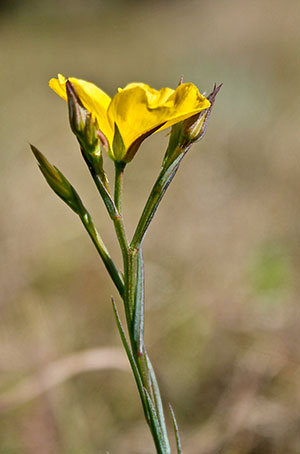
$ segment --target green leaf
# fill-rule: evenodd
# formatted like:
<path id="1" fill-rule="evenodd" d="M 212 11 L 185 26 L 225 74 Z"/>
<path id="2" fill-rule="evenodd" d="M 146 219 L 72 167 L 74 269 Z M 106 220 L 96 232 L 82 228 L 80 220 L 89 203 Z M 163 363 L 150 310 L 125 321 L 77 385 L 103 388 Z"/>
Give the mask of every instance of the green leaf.
<path id="1" fill-rule="evenodd" d="M 141 247 L 137 254 L 136 258 L 137 262 L 136 271 L 136 287 L 133 320 L 134 338 L 138 354 L 142 356 L 144 344 L 144 269 L 142 253 Z"/>
<path id="2" fill-rule="evenodd" d="M 182 150 L 180 154 L 176 158 L 169 166 L 163 167 L 155 183 L 149 196 L 139 221 L 130 246 L 133 250 L 139 248 L 141 244 L 152 219 L 158 207 L 160 202 L 166 191 L 169 185 L 174 177 L 185 154 L 187 150 Z"/>
<path id="3" fill-rule="evenodd" d="M 168 449 L 166 445 L 162 434 L 160 425 L 159 420 L 156 413 L 156 409 L 155 408 L 148 392 L 146 388 L 144 388 L 144 392 L 146 397 L 149 413 L 151 422 L 151 426 L 153 437 L 157 451 L 158 454 L 169 454 L 171 450 L 166 450 Z"/>
<path id="4" fill-rule="evenodd" d="M 158 414 L 158 417 L 162 434 L 166 448 L 170 450 L 169 442 L 166 427 L 163 408 L 160 392 L 156 376 L 153 367 L 149 358 L 146 354 L 147 366 L 151 381 L 153 395 L 154 397 L 156 410 Z"/>
<path id="5" fill-rule="evenodd" d="M 176 419 L 175 414 L 171 405 L 172 404 L 169 404 L 169 408 L 172 420 L 173 426 L 174 431 L 176 440 L 177 454 L 181 454 L 182 453 L 181 442 L 178 427 Z"/>
<path id="6" fill-rule="evenodd" d="M 118 312 L 115 302 L 112 296 L 112 301 L 113 309 L 117 325 L 123 345 L 125 350 L 133 372 L 135 378 L 139 393 L 141 398 L 144 411 L 147 421 L 151 420 L 150 419 L 146 398 L 142 381 L 139 371 L 132 353 L 126 338 L 125 334 Z"/>

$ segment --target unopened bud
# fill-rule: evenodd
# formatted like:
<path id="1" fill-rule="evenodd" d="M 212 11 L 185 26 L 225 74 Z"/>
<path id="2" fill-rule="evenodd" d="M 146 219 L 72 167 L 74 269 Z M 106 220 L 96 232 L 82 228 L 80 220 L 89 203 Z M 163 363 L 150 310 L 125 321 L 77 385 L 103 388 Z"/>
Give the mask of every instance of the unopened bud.
<path id="1" fill-rule="evenodd" d="M 71 82 L 68 79 L 66 83 L 66 88 L 68 100 L 69 117 L 71 128 L 83 148 L 88 152 L 95 152 L 100 146 L 100 142 L 106 148 L 109 146 L 106 138 L 100 130 L 96 119 L 94 119 L 91 113 L 84 107 Z"/>
<path id="2" fill-rule="evenodd" d="M 212 92 L 206 97 L 210 102 L 210 106 L 206 109 L 179 123 L 172 126 L 168 147 L 163 160 L 163 167 L 168 168 L 180 155 L 184 154 L 188 151 L 192 144 L 200 140 L 204 135 L 206 131 L 209 119 L 215 100 L 215 98 L 220 89 L 222 84 L 217 87 L 215 84 Z"/>
<path id="3" fill-rule="evenodd" d="M 68 79 L 66 83 L 66 88 L 68 100 L 69 116 L 71 128 L 78 140 L 85 159 L 90 167 L 91 166 L 96 174 L 99 175 L 104 185 L 107 187 L 108 181 L 103 168 L 103 160 L 101 148 L 101 143 L 107 152 L 108 150 L 109 144 L 104 134 L 100 130 L 96 119 L 94 119 L 92 115 L 83 105 L 72 83 Z"/>
<path id="4" fill-rule="evenodd" d="M 68 79 L 66 82 L 66 89 L 68 101 L 69 117 L 71 128 L 76 136 L 81 135 L 84 131 L 88 112 L 83 105 L 74 88 L 71 82 Z"/>
<path id="5" fill-rule="evenodd" d="M 31 149 L 35 156 L 38 162 L 40 169 L 49 185 L 56 194 L 74 211 L 78 214 L 82 206 L 80 199 L 77 193 L 73 187 L 66 178 L 56 167 L 52 165 L 38 149 L 32 145 L 30 145 Z"/>
<path id="6" fill-rule="evenodd" d="M 82 135 L 82 139 L 86 148 L 90 151 L 92 152 L 99 149 L 100 144 L 100 140 L 98 132 L 99 132 L 97 121 L 92 118 L 92 114 L 88 112 L 86 118 L 84 130 Z"/>
<path id="7" fill-rule="evenodd" d="M 217 87 L 215 83 L 213 90 L 207 97 L 210 102 L 210 106 L 206 109 L 195 115 L 185 120 L 182 125 L 182 139 L 183 143 L 189 145 L 199 141 L 204 135 L 206 131 L 208 125 L 208 121 L 215 101 L 216 96 L 223 84 L 221 84 Z"/>

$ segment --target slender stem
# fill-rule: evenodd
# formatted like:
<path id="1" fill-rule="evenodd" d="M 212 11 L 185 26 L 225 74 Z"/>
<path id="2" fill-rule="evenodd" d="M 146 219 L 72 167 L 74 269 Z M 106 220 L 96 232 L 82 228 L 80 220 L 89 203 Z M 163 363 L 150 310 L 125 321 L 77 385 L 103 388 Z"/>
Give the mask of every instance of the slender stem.
<path id="1" fill-rule="evenodd" d="M 124 171 L 126 164 L 121 162 L 115 162 L 115 176 L 114 197 L 114 202 L 119 214 L 123 217 L 123 205 L 122 207 L 123 199 L 123 185 Z"/>
<path id="2" fill-rule="evenodd" d="M 124 265 L 124 289 L 123 298 L 126 317 L 131 347 L 132 357 L 139 376 L 146 393 L 140 393 L 145 412 L 145 405 L 148 410 L 145 415 L 155 443 L 158 453 L 166 454 L 170 454 L 170 448 L 165 423 L 162 404 L 159 389 L 153 368 L 144 346 L 144 273 L 142 251 L 140 247 L 134 248 L 129 246 L 125 231 L 122 206 L 124 164 L 120 163 L 115 163 L 115 173 L 114 202 L 119 216 L 114 219 L 114 223 L 117 235 L 122 252 Z"/>
<path id="3" fill-rule="evenodd" d="M 91 164 L 88 160 L 85 153 L 84 153 L 82 149 L 82 155 L 87 165 L 91 175 L 100 194 L 103 200 L 109 215 L 112 220 L 114 220 L 117 216 L 118 218 L 118 211 L 112 198 L 110 193 L 101 179 L 99 174 L 97 174 L 95 170 Z"/>
<path id="4" fill-rule="evenodd" d="M 108 251 L 99 234 L 94 225 L 91 216 L 86 210 L 84 213 L 80 213 L 80 218 L 85 228 L 93 242 L 97 250 L 103 261 L 105 266 L 117 288 L 122 298 L 123 297 L 124 291 L 124 282 L 123 278 L 117 269 Z"/>
<path id="5" fill-rule="evenodd" d="M 122 206 L 123 204 L 123 182 L 125 163 L 115 162 L 115 174 L 114 197 L 114 201 L 118 214 L 113 220 L 114 226 L 123 257 L 124 275 L 124 290 L 123 297 L 125 313 L 131 342 L 132 345 L 132 331 L 131 327 L 132 323 L 132 312 L 129 303 L 130 299 L 128 296 L 131 287 L 129 283 L 130 278 L 135 274 L 131 270 L 131 256 L 124 223 Z M 130 276 L 126 280 L 125 276 Z"/>
<path id="6" fill-rule="evenodd" d="M 123 298 L 125 307 L 129 312 L 127 323 L 129 318 L 128 328 L 132 352 L 136 364 L 146 393 L 150 417 L 149 425 L 157 448 L 157 453 L 170 454 L 170 449 L 164 416 L 162 403 L 158 383 L 152 366 L 144 345 L 144 278 L 142 253 L 141 248 L 135 250 L 128 248 L 128 264 L 124 274 L 124 294 Z"/>
<path id="7" fill-rule="evenodd" d="M 123 184 L 123 176 L 124 172 L 125 164 L 116 162 L 115 165 L 115 177 L 114 200 L 114 204 L 117 211 L 117 215 L 113 219 L 114 224 L 117 236 L 121 249 L 125 267 L 125 263 L 127 260 L 128 246 L 128 242 L 124 224 L 122 209 Z"/>
<path id="8" fill-rule="evenodd" d="M 136 297 L 137 277 L 137 251 L 132 250 L 128 248 L 126 264 L 124 268 L 124 302 L 126 310 L 128 311 L 129 321 L 128 327 L 129 327 L 130 334 L 132 337 L 131 341 L 133 349 L 137 348 L 134 340 L 133 329 L 134 317 Z"/>

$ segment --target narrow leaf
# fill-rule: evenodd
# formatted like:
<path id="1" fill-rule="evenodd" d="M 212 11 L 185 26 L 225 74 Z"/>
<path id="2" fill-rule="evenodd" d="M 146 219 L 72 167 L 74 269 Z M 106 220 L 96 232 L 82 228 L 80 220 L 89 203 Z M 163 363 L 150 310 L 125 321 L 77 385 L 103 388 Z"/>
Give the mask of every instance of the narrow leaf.
<path id="1" fill-rule="evenodd" d="M 175 414 L 171 405 L 172 404 L 169 404 L 169 408 L 172 420 L 173 426 L 174 431 L 176 440 L 177 454 L 181 454 L 182 453 L 181 442 L 178 427 L 176 419 Z"/>
<path id="2" fill-rule="evenodd" d="M 158 417 L 157 416 L 155 408 L 148 392 L 146 388 L 144 388 L 144 390 L 147 402 L 150 417 L 151 423 L 151 428 L 156 448 L 157 448 L 157 454 L 170 454 L 170 450 L 167 450 L 167 448 L 164 441 Z"/>
<path id="3" fill-rule="evenodd" d="M 163 167 L 160 174 L 155 183 L 149 196 L 139 221 L 131 243 L 131 248 L 136 248 L 140 246 L 152 219 L 159 205 L 161 200 L 165 193 L 168 187 L 175 175 L 184 156 L 186 152 L 184 149 L 178 156 L 167 168 Z"/>
<path id="4" fill-rule="evenodd" d="M 165 420 L 162 402 L 160 392 L 158 385 L 156 376 L 153 367 L 149 358 L 146 354 L 147 366 L 151 381 L 153 396 L 154 396 L 156 411 L 157 411 L 160 425 L 162 434 L 164 438 L 166 446 L 170 449 L 167 431 L 166 428 Z"/>
<path id="5" fill-rule="evenodd" d="M 137 257 L 137 264 L 136 271 L 137 275 L 136 282 L 135 303 L 134 308 L 134 321 L 133 325 L 134 331 L 134 337 L 137 349 L 137 353 L 141 356 L 143 354 L 144 338 L 144 267 L 143 262 L 142 251 L 140 248 Z"/>
<path id="6" fill-rule="evenodd" d="M 144 411 L 148 423 L 150 419 L 147 402 L 141 377 L 139 371 L 132 353 L 126 338 L 125 334 L 118 312 L 115 302 L 112 296 L 112 301 L 113 309 L 117 325 L 123 345 L 125 350 L 133 372 L 138 389 L 141 398 Z"/>

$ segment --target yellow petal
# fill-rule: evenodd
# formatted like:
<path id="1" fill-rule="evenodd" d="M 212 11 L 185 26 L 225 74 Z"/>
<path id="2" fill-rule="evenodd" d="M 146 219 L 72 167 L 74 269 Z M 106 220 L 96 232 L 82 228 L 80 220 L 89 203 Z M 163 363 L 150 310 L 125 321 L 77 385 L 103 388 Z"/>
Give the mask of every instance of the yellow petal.
<path id="1" fill-rule="evenodd" d="M 173 95 L 169 98 L 169 102 L 171 101 L 173 105 L 172 111 L 167 122 L 158 130 L 163 130 L 200 112 L 206 109 L 210 106 L 209 100 L 202 95 L 194 84 L 190 83 L 185 83 L 178 86 L 175 91 Z"/>
<path id="2" fill-rule="evenodd" d="M 161 130 L 192 116 L 197 113 L 209 107 L 210 103 L 199 91 L 195 85 L 190 83 L 181 84 L 175 91 L 169 88 L 163 88 L 158 91 L 153 89 L 146 84 L 138 83 L 133 83 L 128 85 L 114 96 L 108 109 L 108 116 L 111 124 L 117 124 L 126 149 L 137 139 L 151 130 L 161 125 Z"/>
<path id="3" fill-rule="evenodd" d="M 147 97 L 149 108 L 153 109 L 156 108 L 165 103 L 167 103 L 168 99 L 174 92 L 174 90 L 170 88 L 166 87 L 163 88 L 159 90 L 157 90 L 151 87 L 147 84 L 141 83 L 128 83 L 124 89 L 124 90 L 132 88 L 138 87 L 142 88 L 145 92 Z"/>
<path id="4" fill-rule="evenodd" d="M 55 78 L 50 79 L 49 83 L 49 87 L 56 93 L 66 101 L 67 101 L 67 95 L 65 86 L 66 80 L 64 76 L 60 74 L 59 73 L 57 79 Z"/>
<path id="5" fill-rule="evenodd" d="M 94 84 L 83 80 L 72 77 L 68 79 L 73 85 L 81 101 L 88 111 L 97 119 L 99 127 L 105 135 L 110 143 L 112 143 L 113 133 L 113 129 L 107 118 L 107 109 L 112 99 L 107 94 Z M 61 97 L 65 100 L 67 100 L 66 87 L 66 81 L 65 77 L 59 74 L 57 79 L 53 77 L 49 82 L 49 86 Z"/>

